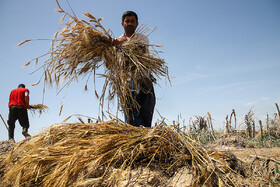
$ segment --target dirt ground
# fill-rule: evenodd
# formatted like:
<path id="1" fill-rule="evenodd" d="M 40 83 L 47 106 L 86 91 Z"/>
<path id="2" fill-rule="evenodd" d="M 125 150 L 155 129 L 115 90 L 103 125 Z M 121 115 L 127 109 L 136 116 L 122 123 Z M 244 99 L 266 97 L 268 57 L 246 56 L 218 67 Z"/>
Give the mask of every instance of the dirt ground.
<path id="1" fill-rule="evenodd" d="M 6 141 L 0 141 L 0 155 L 4 153 L 9 152 L 14 146 L 14 141 L 10 140 Z"/>
<path id="2" fill-rule="evenodd" d="M 243 148 L 229 147 L 223 146 L 225 147 L 217 147 L 216 150 L 221 151 L 227 151 L 233 153 L 237 158 L 246 163 L 250 163 L 251 162 L 253 158 L 258 157 L 263 158 L 261 157 L 277 160 L 280 162 L 280 147 L 266 148 Z"/>
<path id="3" fill-rule="evenodd" d="M 233 154 L 237 158 L 239 166 L 244 173 L 244 177 L 241 175 L 239 175 L 233 179 L 237 186 L 280 186 L 279 180 L 280 180 L 279 174 L 280 158 L 280 147 L 264 148 L 243 148 L 231 146 L 213 146 L 213 145 L 209 148 L 227 154 Z"/>

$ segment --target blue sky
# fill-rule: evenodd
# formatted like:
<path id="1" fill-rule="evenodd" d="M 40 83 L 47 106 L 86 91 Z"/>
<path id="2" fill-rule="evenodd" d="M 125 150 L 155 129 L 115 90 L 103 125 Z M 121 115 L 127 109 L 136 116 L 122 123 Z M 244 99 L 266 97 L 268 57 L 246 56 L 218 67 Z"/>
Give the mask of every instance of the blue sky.
<path id="1" fill-rule="evenodd" d="M 149 27 L 157 27 L 156 31 L 149 36 L 151 44 L 164 44 L 159 50 L 164 51 L 159 57 L 164 58 L 169 68 L 169 72 L 172 82 L 172 86 L 163 78 L 155 87 L 157 99 L 156 110 L 170 121 L 177 120 L 179 115 L 188 122 L 189 118 L 193 116 L 206 116 L 210 111 L 215 129 L 223 129 L 226 115 L 230 115 L 231 111 L 235 109 L 238 121 L 252 108 L 255 114 L 256 120 L 264 120 L 268 113 L 271 117 L 276 110 L 275 103 L 279 103 L 280 99 L 279 75 L 280 65 L 280 0 L 176 0 L 172 1 L 164 0 L 142 1 L 124 0 L 106 0 L 102 1 L 88 0 L 68 0 L 76 15 L 82 19 L 87 19 L 82 13 L 89 12 L 96 17 L 103 17 L 102 25 L 107 29 L 111 29 L 115 37 L 122 35 L 121 16 L 125 10 L 133 10 L 138 14 L 140 24 L 145 24 Z M 40 38 L 52 38 L 55 33 L 64 26 L 58 24 L 62 15 L 54 11 L 57 6 L 55 0 L 0 0 L 1 42 L 0 48 L 1 54 L 1 86 L 0 113 L 6 121 L 8 117 L 8 100 L 10 91 L 20 83 L 25 83 L 30 91 L 30 104 L 42 103 L 43 97 L 43 84 L 33 87 L 28 86 L 37 82 L 42 72 L 38 72 L 30 75 L 36 68 L 32 65 L 26 68 L 22 68 L 26 62 L 47 52 L 51 46 L 49 41 L 36 41 L 27 43 L 20 47 L 14 47 L 20 42 L 27 39 Z M 57 94 L 56 88 L 47 88 L 44 98 L 44 104 L 50 108 L 48 113 L 42 114 L 41 116 L 29 114 L 30 122 L 30 133 L 34 135 L 40 132 L 44 128 L 61 121 L 72 114 L 80 114 L 97 118 L 99 114 L 98 109 L 98 100 L 94 97 L 93 86 L 89 87 L 89 91 L 85 92 L 83 88 L 85 81 L 81 79 L 78 83 L 71 84 L 64 98 L 64 92 Z M 7 132 L 1 120 L 0 131 L 0 141 L 7 139 Z M 17 122 L 15 134 L 16 141 L 23 139 L 20 126 Z M 65 0 L 61 0 L 62 7 L 70 14 L 70 10 Z M 64 106 L 62 116 L 58 115 L 60 105 L 63 99 Z M 103 79 L 98 79 L 97 83 L 99 87 L 103 84 Z M 155 112 L 153 124 L 160 116 Z M 118 117 L 123 119 L 123 115 L 118 112 Z M 74 116 L 71 121 L 78 121 Z M 111 112 L 116 115 L 116 110 Z"/>

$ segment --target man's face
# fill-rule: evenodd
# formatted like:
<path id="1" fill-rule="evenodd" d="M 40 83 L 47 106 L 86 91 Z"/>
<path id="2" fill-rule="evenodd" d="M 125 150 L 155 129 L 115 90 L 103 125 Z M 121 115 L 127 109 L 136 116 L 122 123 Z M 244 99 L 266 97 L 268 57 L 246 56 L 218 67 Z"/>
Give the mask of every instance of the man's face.
<path id="1" fill-rule="evenodd" d="M 136 16 L 126 16 L 123 22 L 122 21 L 122 25 L 124 29 L 126 34 L 133 34 L 135 31 L 138 25 L 138 23 L 135 17 Z"/>

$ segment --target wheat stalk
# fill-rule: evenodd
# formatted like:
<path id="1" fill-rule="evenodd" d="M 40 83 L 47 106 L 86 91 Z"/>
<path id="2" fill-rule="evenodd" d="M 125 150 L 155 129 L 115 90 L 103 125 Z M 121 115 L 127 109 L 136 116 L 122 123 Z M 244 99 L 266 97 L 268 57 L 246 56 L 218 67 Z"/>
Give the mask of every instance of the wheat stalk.
<path id="1" fill-rule="evenodd" d="M 117 119 L 113 119 L 109 121 L 97 123 L 64 123 L 52 126 L 42 133 L 19 142 L 11 152 L 0 156 L 0 171 L 3 175 L 0 179 L 1 184 L 9 186 L 82 186 L 86 184 L 88 186 L 115 186 L 136 167 L 142 166 L 146 168 L 156 168 L 162 175 L 173 176 L 179 168 L 184 166 L 191 167 L 193 172 L 193 186 L 200 186 L 214 184 L 217 178 L 224 184 L 233 184 L 228 174 L 234 172 L 229 166 L 230 157 L 214 151 L 208 151 L 192 140 L 186 135 L 177 131 L 175 126 L 169 126 L 162 124 L 152 128 L 142 128 L 136 127 L 123 123 L 119 123 Z"/>
<path id="2" fill-rule="evenodd" d="M 49 86 L 60 86 L 60 90 L 70 85 L 73 81 L 77 81 L 81 78 L 87 77 L 87 81 L 91 76 L 97 77 L 96 70 L 104 66 L 104 71 L 97 75 L 105 78 L 103 89 L 100 94 L 95 90 L 96 95 L 99 98 L 102 109 L 106 98 L 110 101 L 119 96 L 119 101 L 122 107 L 127 109 L 132 107 L 125 104 L 127 99 L 133 100 L 132 105 L 137 106 L 137 104 L 128 88 L 128 82 L 129 78 L 134 80 L 136 85 L 140 81 L 150 78 L 150 74 L 158 78 L 163 76 L 168 77 L 168 69 L 164 60 L 156 57 L 151 53 L 146 53 L 144 49 L 150 46 L 157 47 L 161 45 L 150 45 L 141 43 L 136 36 L 123 45 L 117 46 L 111 46 L 112 37 L 110 30 L 105 29 L 101 24 L 102 19 L 94 17 L 90 12 L 83 14 L 89 19 L 88 21 L 80 19 L 75 16 L 65 12 L 57 2 L 59 8 L 57 11 L 63 14 L 61 21 L 68 19 L 61 31 L 56 33 L 53 39 L 49 39 L 52 47 L 49 52 L 33 60 L 36 64 L 41 57 L 49 57 L 36 71 L 43 69 L 42 76 L 38 83 L 43 79 Z M 137 33 L 145 33 L 155 31 L 145 27 L 138 28 Z M 34 40 L 26 40 L 18 45 L 20 45 Z M 31 65 L 29 61 L 25 66 Z M 87 89 L 87 82 L 84 88 Z"/>
<path id="3" fill-rule="evenodd" d="M 48 111 L 48 107 L 46 105 L 40 104 L 32 104 L 31 106 L 30 104 L 30 109 L 29 109 L 34 115 L 37 111 L 40 115 L 43 113 Z"/>

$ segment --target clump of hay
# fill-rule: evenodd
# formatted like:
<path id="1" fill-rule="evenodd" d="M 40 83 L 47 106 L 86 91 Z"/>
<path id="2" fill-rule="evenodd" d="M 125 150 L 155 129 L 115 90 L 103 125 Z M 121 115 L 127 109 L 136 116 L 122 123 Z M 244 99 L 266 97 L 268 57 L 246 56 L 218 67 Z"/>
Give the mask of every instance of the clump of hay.
<path id="1" fill-rule="evenodd" d="M 111 46 L 112 36 L 110 30 L 106 30 L 101 24 L 101 18 L 98 19 L 89 13 L 85 13 L 89 21 L 79 19 L 74 15 L 65 12 L 57 2 L 59 7 L 58 12 L 63 13 L 62 22 L 67 17 L 70 19 L 65 23 L 65 27 L 61 31 L 56 33 L 52 41 L 50 51 L 47 53 L 25 64 L 26 67 L 33 61 L 37 64 L 40 57 L 47 57 L 47 59 L 39 69 L 43 69 L 43 73 L 41 79 L 35 85 L 39 83 L 43 77 L 45 83 L 51 86 L 56 85 L 62 89 L 70 85 L 72 81 L 77 80 L 81 77 L 88 77 L 85 86 L 86 91 L 89 78 L 93 75 L 95 81 L 96 71 L 101 67 L 105 68 L 98 75 L 105 78 L 103 89 L 99 95 L 97 90 L 94 91 L 96 95 L 100 100 L 102 108 L 106 97 L 110 101 L 119 95 L 119 102 L 123 108 L 132 108 L 129 106 L 125 105 L 127 99 L 132 100 L 132 106 L 137 105 L 129 89 L 129 80 L 133 79 L 136 85 L 143 81 L 151 79 L 151 75 L 158 78 L 162 76 L 168 77 L 168 72 L 167 67 L 163 59 L 155 57 L 158 51 L 154 50 L 147 53 L 145 48 L 152 47 L 158 47 L 161 45 L 148 45 L 140 42 L 139 38 L 137 38 L 137 34 L 123 45 L 117 46 Z M 135 32 L 143 34 L 149 32 L 154 32 L 144 26 L 140 28 Z M 26 42 L 33 40 L 26 40 L 17 45 L 19 46 Z"/>
<path id="2" fill-rule="evenodd" d="M 31 103 L 29 111 L 30 110 L 34 115 L 37 111 L 40 115 L 41 114 L 48 111 L 48 107 L 46 105 L 40 104 L 32 104 Z"/>
<path id="3" fill-rule="evenodd" d="M 154 168 L 163 175 L 170 177 L 183 167 L 190 167 L 193 175 L 193 179 L 192 184 L 197 186 L 214 184 L 225 185 L 234 185 L 229 176 L 234 171 L 229 167 L 231 158 L 218 152 L 208 151 L 186 136 L 169 126 L 161 125 L 151 128 L 141 128 L 118 122 L 117 120 L 105 121 L 107 122 L 81 124 L 79 123 L 69 123 L 52 126 L 45 132 L 22 141 L 16 144 L 15 148 L 8 154 L 1 156 L 0 171 L 0 183 L 10 186 L 114 186 L 118 185 L 124 178 L 129 176 L 131 171 L 137 167 Z"/>

